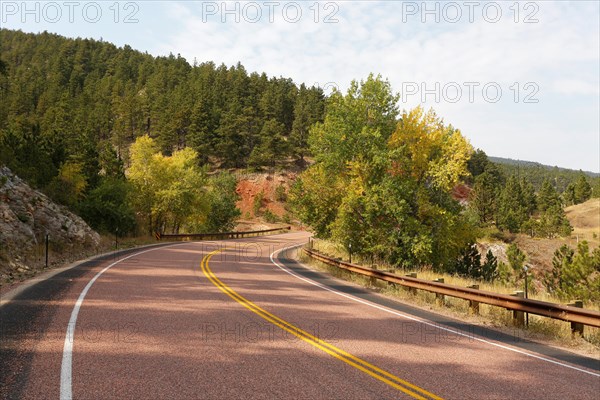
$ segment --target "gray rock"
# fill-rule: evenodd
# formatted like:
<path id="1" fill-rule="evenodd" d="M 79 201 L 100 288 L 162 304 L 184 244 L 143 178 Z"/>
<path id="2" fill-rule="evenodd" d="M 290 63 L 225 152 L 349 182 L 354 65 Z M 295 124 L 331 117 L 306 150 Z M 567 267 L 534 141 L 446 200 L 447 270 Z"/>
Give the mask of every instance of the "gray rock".
<path id="1" fill-rule="evenodd" d="M 51 251 L 58 254 L 63 253 L 78 252 L 97 248 L 100 242 L 100 236 L 86 224 L 84 220 L 71 212 L 65 207 L 56 204 L 44 194 L 32 188 L 21 179 L 4 166 L 0 166 L 0 265 L 2 270 L 9 269 L 34 262 L 40 258 L 40 249 L 43 245 L 46 233 L 50 236 Z"/>

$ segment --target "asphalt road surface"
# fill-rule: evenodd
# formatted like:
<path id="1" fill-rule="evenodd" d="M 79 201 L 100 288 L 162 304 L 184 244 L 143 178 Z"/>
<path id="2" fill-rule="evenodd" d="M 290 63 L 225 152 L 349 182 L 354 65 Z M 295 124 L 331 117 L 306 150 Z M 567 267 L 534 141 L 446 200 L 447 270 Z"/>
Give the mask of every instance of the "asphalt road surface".
<path id="1" fill-rule="evenodd" d="M 0 308 L 0 399 L 201 399 L 274 398 L 297 399 L 438 398 L 461 399 L 597 399 L 600 392 L 600 360 L 575 355 L 523 340 L 517 335 L 502 334 L 423 311 L 383 297 L 375 293 L 310 270 L 287 258 L 292 250 L 281 250 L 308 240 L 306 233 L 290 233 L 282 235 L 220 242 L 186 242 L 148 249 L 83 264 L 30 287 Z"/>

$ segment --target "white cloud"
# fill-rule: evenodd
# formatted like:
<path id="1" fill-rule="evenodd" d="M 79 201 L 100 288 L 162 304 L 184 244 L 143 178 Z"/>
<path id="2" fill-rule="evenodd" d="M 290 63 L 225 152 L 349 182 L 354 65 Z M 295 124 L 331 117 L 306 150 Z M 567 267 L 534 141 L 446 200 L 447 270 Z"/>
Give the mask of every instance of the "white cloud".
<path id="1" fill-rule="evenodd" d="M 600 88 L 597 80 L 595 82 L 587 80 L 575 79 L 560 79 L 553 82 L 553 90 L 561 94 L 570 95 L 600 95 Z"/>
<path id="2" fill-rule="evenodd" d="M 198 2 L 174 8 L 180 25 L 179 31 L 170 33 L 158 47 L 160 53 L 177 52 L 189 59 L 209 60 L 230 65 L 240 61 L 251 71 L 266 72 L 270 75 L 291 77 L 298 82 L 325 84 L 332 81 L 345 90 L 352 79 L 363 79 L 372 71 L 389 78 L 396 90 L 400 91 L 403 82 L 425 83 L 431 89 L 438 81 L 442 87 L 449 82 L 497 83 L 503 90 L 502 100 L 496 104 L 488 104 L 478 91 L 475 103 L 469 103 L 466 91 L 458 104 L 428 101 L 426 106 L 433 106 L 446 120 L 463 129 L 473 142 L 492 154 L 516 156 L 515 149 L 520 148 L 519 157 L 564 164 L 571 167 L 598 170 L 598 147 L 583 145 L 572 149 L 574 156 L 565 156 L 562 144 L 565 132 L 554 127 L 562 125 L 557 119 L 574 114 L 568 110 L 598 95 L 599 47 L 598 4 L 577 2 L 565 5 L 558 2 L 535 3 L 540 7 L 535 16 L 540 22 L 531 24 L 515 23 L 509 7 L 514 3 L 504 3 L 503 18 L 497 23 L 488 23 L 476 13 L 476 23 L 420 23 L 418 16 L 403 22 L 401 2 L 340 2 L 335 24 L 313 23 L 312 3 L 303 3 L 303 18 L 296 24 L 286 22 L 278 13 L 273 24 L 263 19 L 259 24 L 226 22 L 213 19 L 203 23 Z M 531 81 L 539 88 L 537 114 L 545 123 L 524 123 L 531 104 L 514 104 L 512 87 L 516 81 L 520 90 L 520 103 L 526 93 L 523 86 Z M 598 107 L 591 107 L 568 135 L 577 143 L 587 143 L 597 135 Z M 559 113 L 557 96 L 576 96 L 561 106 L 567 109 Z M 530 11 L 521 9 L 521 19 Z"/>

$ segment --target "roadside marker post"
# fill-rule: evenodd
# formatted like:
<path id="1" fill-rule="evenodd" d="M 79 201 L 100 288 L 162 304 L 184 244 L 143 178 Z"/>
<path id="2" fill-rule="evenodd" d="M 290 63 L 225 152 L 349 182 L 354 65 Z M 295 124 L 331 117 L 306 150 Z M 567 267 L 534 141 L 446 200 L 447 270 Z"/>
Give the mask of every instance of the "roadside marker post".
<path id="1" fill-rule="evenodd" d="M 49 234 L 46 234 L 45 237 L 45 268 L 48 268 L 48 260 L 49 242 Z"/>
<path id="2" fill-rule="evenodd" d="M 528 273 L 527 275 L 528 270 L 528 266 L 524 265 L 526 266 L 523 267 L 525 276 L 525 281 L 524 286 L 525 284 L 525 290 L 524 294 L 526 299 L 528 298 Z M 525 313 L 526 317 L 526 326 L 529 327 L 529 313 Z"/>
<path id="3" fill-rule="evenodd" d="M 351 243 L 347 246 L 349 246 L 349 263 L 352 264 L 352 245 Z"/>
<path id="4" fill-rule="evenodd" d="M 442 294 L 436 293 L 436 303 L 441 306 L 445 304 L 445 296 Z M 438 278 L 439 279 L 436 279 L 432 282 L 444 283 L 444 278 Z"/>

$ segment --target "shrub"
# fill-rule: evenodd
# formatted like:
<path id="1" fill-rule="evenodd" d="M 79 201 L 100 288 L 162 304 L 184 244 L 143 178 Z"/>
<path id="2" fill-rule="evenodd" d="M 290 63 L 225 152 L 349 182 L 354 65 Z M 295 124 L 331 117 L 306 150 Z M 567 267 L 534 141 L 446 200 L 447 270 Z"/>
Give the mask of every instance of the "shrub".
<path id="1" fill-rule="evenodd" d="M 123 180 L 114 178 L 107 178 L 95 189 L 90 192 L 86 199 L 82 202 L 81 208 L 82 217 L 95 229 L 105 233 L 113 233 L 118 229 L 119 235 L 126 235 L 135 231 L 136 225 L 136 221 L 135 214 L 128 201 L 128 195 L 130 188 L 127 182 Z"/>
<path id="2" fill-rule="evenodd" d="M 253 212 L 255 216 L 258 216 L 263 205 L 264 197 L 264 192 L 262 191 L 256 195 L 253 201 Z"/>
<path id="3" fill-rule="evenodd" d="M 264 218 L 266 222 L 270 223 L 274 223 L 279 222 L 279 217 L 267 209 L 264 213 Z"/>
<path id="4" fill-rule="evenodd" d="M 285 202 L 287 199 L 287 194 L 285 188 L 283 184 L 279 184 L 281 185 L 277 186 L 275 192 L 276 200 L 281 202 Z"/>

